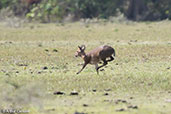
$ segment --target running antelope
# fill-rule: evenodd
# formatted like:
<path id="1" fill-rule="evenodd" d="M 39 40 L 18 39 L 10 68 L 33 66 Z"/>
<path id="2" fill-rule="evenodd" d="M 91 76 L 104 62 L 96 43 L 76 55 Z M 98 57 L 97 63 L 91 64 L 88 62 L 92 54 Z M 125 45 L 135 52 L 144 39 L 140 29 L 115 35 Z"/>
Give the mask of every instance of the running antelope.
<path id="1" fill-rule="evenodd" d="M 98 70 L 108 64 L 108 62 L 113 61 L 114 59 L 113 55 L 114 57 L 115 55 L 115 50 L 110 46 L 105 45 L 103 46 L 98 47 L 88 53 L 85 53 L 85 47 L 86 49 L 85 45 L 81 45 L 83 46 L 78 46 L 78 49 L 75 54 L 75 57 L 79 57 L 78 56 L 82 58 L 84 61 L 84 63 L 82 69 L 76 73 L 78 74 L 85 68 L 87 64 L 94 64 L 97 72 L 97 74 L 99 74 Z M 100 63 L 100 61 L 103 61 L 103 64 L 100 66 L 98 66 L 98 63 Z M 107 61 L 107 58 L 111 58 L 109 59 Z"/>

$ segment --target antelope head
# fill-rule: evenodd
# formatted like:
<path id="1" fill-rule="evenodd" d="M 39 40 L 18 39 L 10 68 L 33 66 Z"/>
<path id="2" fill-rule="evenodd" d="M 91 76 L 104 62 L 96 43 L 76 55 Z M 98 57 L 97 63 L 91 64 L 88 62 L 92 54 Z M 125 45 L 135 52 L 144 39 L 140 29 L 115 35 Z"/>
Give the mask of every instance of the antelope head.
<path id="1" fill-rule="evenodd" d="M 85 45 L 81 45 L 83 46 L 78 46 L 78 49 L 75 54 L 75 57 L 80 57 L 84 55 L 85 55 L 85 47 L 86 49 Z"/>

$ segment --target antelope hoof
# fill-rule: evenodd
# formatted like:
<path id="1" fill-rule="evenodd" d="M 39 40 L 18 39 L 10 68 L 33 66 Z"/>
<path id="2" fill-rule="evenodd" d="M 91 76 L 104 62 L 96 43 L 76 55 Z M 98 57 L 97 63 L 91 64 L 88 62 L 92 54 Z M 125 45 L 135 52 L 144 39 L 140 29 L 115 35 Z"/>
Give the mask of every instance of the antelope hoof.
<path id="1" fill-rule="evenodd" d="M 75 73 L 77 74 L 81 73 L 79 72 Z"/>

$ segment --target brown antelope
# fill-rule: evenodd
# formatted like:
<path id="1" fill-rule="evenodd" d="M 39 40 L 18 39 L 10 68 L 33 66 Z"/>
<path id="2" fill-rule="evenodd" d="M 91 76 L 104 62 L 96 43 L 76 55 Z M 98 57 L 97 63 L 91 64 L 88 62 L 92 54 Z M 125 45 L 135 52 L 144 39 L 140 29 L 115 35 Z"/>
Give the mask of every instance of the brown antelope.
<path id="1" fill-rule="evenodd" d="M 87 64 L 94 64 L 97 72 L 97 74 L 99 74 L 98 70 L 108 64 L 108 62 L 113 61 L 114 59 L 113 55 L 114 57 L 115 55 L 115 50 L 110 46 L 105 45 L 103 46 L 98 47 L 88 53 L 85 53 L 85 47 L 86 49 L 85 45 L 81 45 L 83 46 L 78 46 L 78 49 L 75 54 L 75 57 L 79 57 L 78 56 L 82 58 L 84 61 L 84 63 L 82 69 L 78 72 L 76 73 L 78 74 L 85 68 Z M 100 63 L 100 61 L 103 61 L 103 64 L 100 66 L 98 66 L 98 63 Z M 107 58 L 111 58 L 109 59 L 107 61 Z"/>

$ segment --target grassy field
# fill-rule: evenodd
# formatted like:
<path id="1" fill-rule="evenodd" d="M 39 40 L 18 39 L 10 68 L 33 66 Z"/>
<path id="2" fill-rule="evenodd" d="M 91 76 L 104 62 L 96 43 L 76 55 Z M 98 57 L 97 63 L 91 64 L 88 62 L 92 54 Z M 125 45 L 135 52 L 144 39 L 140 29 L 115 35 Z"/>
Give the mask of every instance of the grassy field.
<path id="1" fill-rule="evenodd" d="M 137 23 L 131 22 L 118 24 L 116 23 L 105 22 L 97 23 L 82 23 L 82 22 L 63 24 L 26 24 L 18 28 L 12 28 L 7 26 L 3 23 L 0 24 L 0 108 L 1 112 L 6 109 L 14 109 L 22 111 L 29 111 L 29 114 L 111 114 L 170 114 L 171 112 L 171 30 L 171 21 L 163 21 L 161 22 L 151 22 Z M 115 61 L 110 62 L 97 76 L 94 66 L 89 65 L 77 76 L 76 72 L 81 69 L 82 58 L 75 58 L 74 56 L 77 46 L 83 44 L 87 46 L 86 50 L 87 52 L 98 46 L 106 44 L 112 46 L 116 51 Z M 54 94 L 54 92 L 63 92 L 63 95 Z M 78 93 L 78 95 L 71 95 L 71 93 Z"/>

